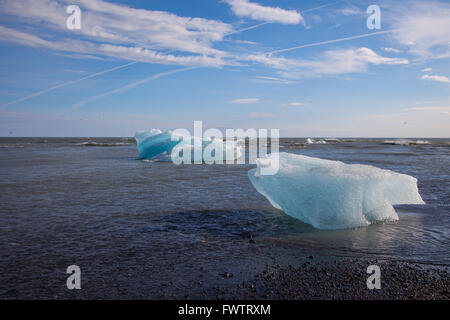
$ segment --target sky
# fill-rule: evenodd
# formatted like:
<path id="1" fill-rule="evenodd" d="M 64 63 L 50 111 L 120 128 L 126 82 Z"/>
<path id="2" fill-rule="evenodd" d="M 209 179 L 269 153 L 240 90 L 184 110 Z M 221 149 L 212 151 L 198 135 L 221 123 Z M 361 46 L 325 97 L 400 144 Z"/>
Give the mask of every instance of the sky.
<path id="1" fill-rule="evenodd" d="M 0 136 L 56 136 L 60 137 L 133 136 L 136 131 L 155 128 L 163 129 L 192 128 L 194 120 L 202 120 L 204 128 L 255 128 L 280 129 L 281 137 L 450 137 L 450 2 L 446 1 L 266 0 L 141 0 L 137 1 L 69 0 L 0 0 Z M 380 7 L 380 28 L 369 28 L 367 22 L 373 12 L 366 13 L 370 4 Z M 73 13 L 66 10 L 71 4 L 80 7 L 80 29 L 67 28 Z"/>

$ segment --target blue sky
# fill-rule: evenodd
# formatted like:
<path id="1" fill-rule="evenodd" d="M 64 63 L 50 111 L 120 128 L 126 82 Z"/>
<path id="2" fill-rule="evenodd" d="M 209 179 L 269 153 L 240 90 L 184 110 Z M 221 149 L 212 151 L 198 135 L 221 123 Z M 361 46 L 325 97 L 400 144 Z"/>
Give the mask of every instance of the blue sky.
<path id="1" fill-rule="evenodd" d="M 203 120 L 204 127 L 227 128 L 279 128 L 281 136 L 326 137 L 450 137 L 450 3 L 446 1 L 393 1 L 191 0 L 110 1 L 94 0 L 0 0 L 0 136 L 132 136 L 136 131 L 153 128 L 168 129 L 191 128 L 194 120 Z M 66 7 L 73 3 L 81 8 L 81 30 L 71 30 L 66 27 Z M 366 8 L 373 3 L 381 8 L 381 29 L 368 29 Z"/>

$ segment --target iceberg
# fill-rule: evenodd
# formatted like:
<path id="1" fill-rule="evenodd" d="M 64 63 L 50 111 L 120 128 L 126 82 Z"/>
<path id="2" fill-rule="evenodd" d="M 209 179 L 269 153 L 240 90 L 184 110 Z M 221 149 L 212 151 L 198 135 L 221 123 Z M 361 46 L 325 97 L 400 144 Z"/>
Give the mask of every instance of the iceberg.
<path id="1" fill-rule="evenodd" d="M 341 229 L 365 226 L 377 221 L 393 221 L 398 220 L 398 216 L 393 206 L 397 204 L 424 204 L 417 187 L 417 179 L 411 176 L 367 165 L 355 164 L 348 164 L 338 161 L 334 161 L 288 153 L 269 154 L 268 158 L 279 157 L 279 171 L 274 175 L 262 175 L 261 170 L 268 161 L 263 158 L 257 159 L 257 168 L 251 169 L 248 173 L 251 182 L 258 192 L 267 198 L 272 205 L 289 215 L 313 226 L 318 229 Z"/>
<path id="2" fill-rule="evenodd" d="M 306 140 L 306 144 L 324 144 L 328 143 L 326 141 L 322 139 L 316 140 L 310 139 L 312 138 L 307 138 Z"/>
<path id="3" fill-rule="evenodd" d="M 137 147 L 139 152 L 139 159 L 148 159 L 164 161 L 170 161 L 170 157 L 172 149 L 180 142 L 178 141 L 172 141 L 171 138 L 172 132 L 168 131 L 162 131 L 158 129 L 153 129 L 149 130 L 145 130 L 141 131 L 135 133 L 135 139 L 137 143 Z"/>
<path id="4" fill-rule="evenodd" d="M 405 146 L 410 145 L 428 145 L 432 144 L 428 141 L 426 140 L 386 140 L 382 142 L 381 143 L 381 144 L 394 145 L 401 145 Z"/>
<path id="5" fill-rule="evenodd" d="M 178 157 L 179 155 L 178 151 L 187 153 L 185 159 L 190 159 L 192 163 L 194 160 L 194 146 L 201 148 L 201 156 L 200 160 L 209 164 L 224 161 L 227 157 L 231 155 L 231 160 L 236 160 L 242 156 L 242 142 L 238 140 L 224 142 L 223 139 L 206 137 L 200 138 L 192 136 L 187 132 L 183 135 L 178 131 L 164 131 L 157 129 L 138 131 L 134 135 L 139 153 L 138 159 L 143 159 L 155 161 L 172 161 L 172 152 L 176 151 Z M 222 156 L 216 155 L 216 152 L 223 152 Z"/>

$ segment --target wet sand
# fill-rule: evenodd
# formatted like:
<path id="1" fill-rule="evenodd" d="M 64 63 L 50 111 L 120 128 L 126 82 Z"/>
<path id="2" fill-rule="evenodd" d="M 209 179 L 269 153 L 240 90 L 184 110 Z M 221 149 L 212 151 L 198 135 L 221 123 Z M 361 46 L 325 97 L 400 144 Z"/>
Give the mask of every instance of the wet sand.
<path id="1" fill-rule="evenodd" d="M 343 259 L 331 262 L 315 261 L 313 257 L 310 262 L 306 262 L 299 266 L 290 266 L 286 267 L 276 266 L 257 275 L 253 281 L 243 283 L 235 295 L 231 293 L 227 298 L 260 299 L 331 299 L 406 300 L 415 299 L 436 300 L 450 300 L 450 279 L 449 268 L 424 266 L 419 264 L 388 261 L 352 259 Z M 381 289 L 367 289 L 366 279 L 371 275 L 364 272 L 366 267 L 374 264 L 378 265 L 381 270 Z"/>
<path id="2" fill-rule="evenodd" d="M 63 266 L 69 261 L 58 261 L 53 258 L 47 262 L 53 265 L 62 263 L 57 269 L 49 266 L 39 273 L 29 272 L 28 276 L 18 273 L 9 273 L 9 280 L 1 283 L 5 290 L 1 290 L 0 299 L 149 299 L 156 300 L 205 299 L 209 300 L 224 299 L 228 300 L 255 299 L 413 299 L 450 300 L 450 267 L 364 257 L 345 257 L 332 254 L 325 248 L 299 247 L 297 242 L 294 247 L 288 243 L 267 241 L 262 242 L 258 239 L 248 238 L 237 242 L 215 245 L 204 243 L 192 243 L 191 252 L 198 246 L 208 246 L 209 252 L 216 252 L 217 256 L 211 260 L 194 261 L 192 255 L 185 255 L 188 260 L 177 263 L 165 263 L 153 260 L 147 251 L 138 257 L 131 247 L 127 252 L 128 258 L 117 261 L 97 260 L 96 265 L 85 263 L 82 269 L 82 290 L 68 290 L 65 286 L 67 275 Z M 381 290 L 369 290 L 365 282 L 369 276 L 366 272 L 369 265 L 378 265 L 381 271 Z M 214 259 L 223 259 L 221 264 Z"/>
<path id="3" fill-rule="evenodd" d="M 310 244 L 300 247 L 294 247 L 288 242 L 275 241 L 270 244 L 266 243 L 262 244 L 250 238 L 249 243 L 252 249 L 257 255 L 266 257 L 265 268 L 247 280 L 232 288 L 218 289 L 212 294 L 204 294 L 203 298 L 210 299 L 252 299 L 289 300 L 309 300 L 313 299 L 344 300 L 450 300 L 450 267 L 443 265 L 433 265 L 386 258 L 366 257 L 360 255 L 349 257 L 337 255 L 324 248 L 312 248 Z M 367 267 L 376 264 L 380 269 L 380 289 L 367 289 L 367 279 L 372 275 L 367 273 Z M 229 281 L 235 276 L 229 273 L 221 274 L 225 281 Z"/>

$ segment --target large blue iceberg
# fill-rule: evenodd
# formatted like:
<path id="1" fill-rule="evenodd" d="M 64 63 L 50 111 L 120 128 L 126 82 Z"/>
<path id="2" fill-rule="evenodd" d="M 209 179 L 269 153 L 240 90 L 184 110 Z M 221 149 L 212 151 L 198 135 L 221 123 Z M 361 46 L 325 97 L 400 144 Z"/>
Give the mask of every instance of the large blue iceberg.
<path id="1" fill-rule="evenodd" d="M 417 187 L 417 179 L 407 175 L 366 165 L 354 164 L 346 164 L 342 162 L 326 160 L 288 153 L 278 153 L 268 156 L 273 157 L 279 156 L 279 171 L 274 175 L 267 175 L 261 174 L 261 169 L 268 163 L 266 159 L 257 159 L 257 168 L 251 169 L 248 173 L 250 179 L 257 191 L 266 197 L 273 206 L 283 211 L 287 214 L 319 229 L 339 229 L 366 226 L 375 221 L 391 221 L 398 220 L 398 216 L 393 206 L 397 204 L 424 204 Z"/>
<path id="2" fill-rule="evenodd" d="M 231 154 L 232 161 L 242 156 L 242 147 L 239 141 L 230 141 L 226 143 L 222 139 L 214 138 L 198 138 L 187 134 L 184 136 L 178 132 L 170 131 L 162 131 L 158 129 L 152 129 L 150 130 L 145 130 L 135 133 L 135 139 L 137 143 L 137 147 L 139 152 L 139 159 L 159 161 L 172 161 L 172 152 L 175 147 L 188 153 L 188 158 L 194 160 L 194 149 L 197 145 L 201 150 L 201 161 L 208 163 L 214 163 L 219 158 L 224 160 Z M 216 157 L 216 150 L 222 153 L 222 157 Z"/>
<path id="3" fill-rule="evenodd" d="M 158 129 L 152 129 L 150 130 L 146 130 L 140 131 L 135 133 L 135 139 L 137 143 L 137 147 L 139 152 L 139 159 L 148 159 L 166 161 L 170 161 L 170 157 L 172 149 L 180 142 L 178 141 L 172 141 L 171 139 L 172 131 L 162 131 Z"/>

